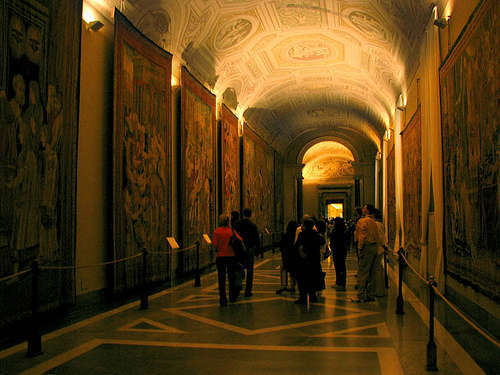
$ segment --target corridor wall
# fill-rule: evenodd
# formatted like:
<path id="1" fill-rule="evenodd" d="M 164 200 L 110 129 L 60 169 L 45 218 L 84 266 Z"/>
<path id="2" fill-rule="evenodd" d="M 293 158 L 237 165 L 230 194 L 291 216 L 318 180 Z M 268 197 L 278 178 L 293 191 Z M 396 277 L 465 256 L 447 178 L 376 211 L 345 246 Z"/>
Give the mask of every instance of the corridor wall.
<path id="1" fill-rule="evenodd" d="M 114 37 L 113 24 L 102 16 L 104 26 L 100 32 L 96 33 L 87 30 L 86 25 L 82 23 L 81 32 L 82 38 L 80 76 L 80 97 L 77 182 L 76 239 L 76 265 L 95 264 L 109 260 L 109 248 L 112 244 L 112 206 L 108 203 L 112 202 L 112 151 L 113 145 L 111 141 L 113 132 L 113 55 Z M 96 292 L 106 287 L 106 279 L 105 268 L 99 269 L 81 269 L 76 271 L 76 296 Z"/>
<path id="2" fill-rule="evenodd" d="M 414 207 L 408 207 L 406 192 L 418 176 L 411 176 L 410 165 L 404 162 L 404 138 L 399 131 L 409 127 L 420 111 L 421 119 L 421 203 L 417 206 L 421 220 L 418 240 L 421 250 L 421 257 L 410 257 L 410 261 L 423 275 L 436 277 L 439 287 L 456 303 L 488 328 L 495 329 L 494 321 L 499 318 L 498 307 L 498 252 L 498 199 L 489 198 L 488 210 L 483 210 L 480 200 L 486 197 L 484 188 L 491 194 L 498 189 L 498 180 L 494 182 L 493 171 L 499 163 L 491 152 L 495 149 L 498 127 L 493 118 L 498 118 L 498 106 L 491 92 L 498 92 L 498 74 L 493 73 L 498 60 L 498 49 L 486 47 L 491 43 L 498 44 L 497 37 L 491 30 L 497 30 L 498 6 L 495 1 L 447 1 L 444 6 L 433 9 L 421 44 L 419 64 L 407 82 L 407 88 L 397 106 L 404 105 L 403 111 L 396 110 L 393 136 L 388 140 L 385 155 L 387 167 L 386 188 L 386 205 L 391 208 L 392 160 L 394 152 L 395 175 L 396 239 L 388 242 L 396 250 L 401 246 L 406 249 L 415 243 L 415 237 L 410 232 L 408 215 L 413 215 Z M 457 173 L 472 176 L 478 171 L 485 171 L 489 168 L 490 172 L 476 176 L 473 190 L 464 179 L 456 179 Z M 463 55 L 461 46 L 474 24 L 481 25 Z M 434 19 L 451 16 L 447 28 L 441 29 L 434 25 Z M 469 53 L 482 61 L 478 70 L 468 63 Z M 468 117 L 462 117 L 456 107 L 467 101 Z M 488 9 L 486 18 L 476 19 L 481 10 L 480 4 Z M 472 160 L 478 168 L 471 170 L 461 160 Z M 449 120 L 453 118 L 458 122 L 452 135 Z M 476 136 L 482 139 L 482 148 L 474 147 Z M 465 236 L 456 236 L 456 229 L 465 230 Z M 409 285 L 420 295 L 420 286 Z M 389 223 L 389 240 L 393 234 Z M 469 273 L 472 269 L 476 270 L 473 278 Z M 450 116 L 451 106 L 455 112 Z M 484 239 L 483 246 L 478 238 Z"/>
<path id="3" fill-rule="evenodd" d="M 98 15 L 105 27 L 96 34 L 82 27 L 82 73 L 81 102 L 82 106 L 80 116 L 83 128 L 78 142 L 82 152 L 79 158 L 79 178 L 77 222 L 77 264 L 82 265 L 102 262 L 111 260 L 113 242 L 110 223 L 112 219 L 111 188 L 113 181 L 113 153 L 110 142 L 112 136 L 113 68 L 113 24 L 104 16 Z M 206 141 L 207 134 L 196 133 L 205 129 L 213 129 L 215 134 L 210 131 L 210 148 L 223 138 L 212 128 L 217 114 L 222 122 L 225 117 L 232 126 L 231 137 L 239 145 L 241 139 L 238 129 L 238 119 L 224 104 L 220 105 L 220 114 L 216 113 L 216 98 L 208 88 L 185 68 L 181 68 L 179 59 L 174 56 L 175 63 L 172 72 L 171 139 L 168 143 L 172 166 L 170 186 L 172 194 L 170 206 L 170 233 L 182 246 L 194 243 L 204 233 L 211 235 L 216 222 L 217 192 L 223 193 L 223 185 L 216 182 L 224 175 L 219 165 L 208 160 L 214 169 L 213 173 L 209 171 L 210 179 L 208 191 L 212 194 L 210 209 L 202 210 L 209 218 L 210 224 L 187 237 L 188 243 L 183 238 L 183 225 L 187 219 L 187 211 L 183 208 L 180 196 L 183 191 L 188 198 L 199 184 L 189 180 L 190 175 L 183 163 L 207 163 L 204 151 L 197 162 L 194 157 L 199 150 L 193 149 L 200 140 Z M 279 154 L 268 147 L 265 172 L 270 187 L 265 206 L 270 208 L 265 225 L 273 230 L 281 209 L 278 200 L 280 196 L 278 189 L 282 179 L 276 169 L 281 167 Z M 103 268 L 77 270 L 77 285 L 76 292 L 80 300 L 93 300 L 106 289 L 113 289 L 113 279 L 109 279 Z M 176 259 L 176 270 L 178 275 L 192 272 L 195 262 L 193 251 Z M 210 247 L 202 242 L 201 257 L 202 267 L 211 264 L 214 255 Z M 214 150 L 214 160 L 225 159 Z M 242 185 L 239 171 L 235 183 Z M 228 159 L 236 161 L 232 150 Z M 190 170 L 199 172 L 199 166 Z M 193 99 L 188 103 L 187 94 Z M 205 104 L 210 108 L 204 112 Z M 168 265 L 160 267 L 168 270 Z M 191 141 L 185 142 L 191 136 Z"/>

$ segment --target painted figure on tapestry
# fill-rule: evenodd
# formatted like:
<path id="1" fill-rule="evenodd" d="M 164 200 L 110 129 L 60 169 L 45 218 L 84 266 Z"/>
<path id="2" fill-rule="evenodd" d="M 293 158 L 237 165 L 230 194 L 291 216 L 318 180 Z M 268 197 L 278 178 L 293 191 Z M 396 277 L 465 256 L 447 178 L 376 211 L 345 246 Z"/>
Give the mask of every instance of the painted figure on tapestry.
<path id="1" fill-rule="evenodd" d="M 58 230 L 60 215 L 57 203 L 59 199 L 61 141 L 63 129 L 62 115 L 63 111 L 60 95 L 53 84 L 46 85 L 46 19 L 31 16 L 27 10 L 19 6 L 18 2 L 13 2 L 7 13 L 8 21 L 7 32 L 8 44 L 5 76 L 7 80 L 5 89 L 0 90 L 0 191 L 0 249 L 3 255 L 0 260 L 0 276 L 20 270 L 28 266 L 33 259 L 39 256 L 43 263 L 53 263 L 60 260 Z"/>
<path id="2" fill-rule="evenodd" d="M 166 239 L 170 232 L 170 157 L 169 146 L 171 141 L 170 123 L 171 55 L 155 45 L 135 28 L 119 11 L 115 11 L 115 68 L 114 145 L 114 179 L 113 183 L 114 247 L 113 256 L 115 260 L 132 257 L 144 250 L 148 251 L 147 264 L 147 278 L 152 281 L 163 280 L 167 277 L 168 258 L 154 254 L 166 249 Z M 131 260 L 114 267 L 114 287 L 119 290 L 136 287 L 142 280 L 138 272 L 137 261 Z"/>
<path id="3" fill-rule="evenodd" d="M 419 106 L 410 122 L 402 134 L 403 178 L 403 200 L 405 243 L 405 249 L 408 250 L 410 255 L 418 259 L 420 258 L 420 254 L 421 210 L 422 195 L 421 180 L 422 167 L 421 134 L 421 111 Z"/>
<path id="4" fill-rule="evenodd" d="M 273 230 L 275 221 L 274 216 L 274 156 L 267 146 L 255 140 L 254 137 L 246 136 L 244 140 L 244 181 L 245 185 L 244 200 L 244 206 L 251 208 L 254 212 L 255 221 L 261 231 L 267 228 Z"/>
<path id="5" fill-rule="evenodd" d="M 190 90 L 186 88 L 186 108 L 190 109 L 185 115 L 185 122 L 183 130 L 183 139 L 185 143 L 184 165 L 186 196 L 186 209 L 184 225 L 184 239 L 185 246 L 189 246 L 199 239 L 203 233 L 210 233 L 212 226 L 213 194 L 213 160 L 214 146 L 212 118 L 212 108 L 206 104 L 195 94 Z"/>
<path id="6" fill-rule="evenodd" d="M 445 219 L 446 271 L 453 276 L 464 279 L 488 295 L 492 295 L 497 299 L 500 295 L 498 273 L 494 270 L 500 266 L 500 243 L 499 154 L 500 134 L 498 98 L 499 85 L 498 76 L 498 49 L 499 35 L 494 31 L 499 29 L 498 2 L 488 0 L 483 3 L 457 44 L 454 50 L 441 69 L 441 87 L 443 126 L 443 156 L 445 189 L 447 196 L 445 202 Z"/>
<path id="7" fill-rule="evenodd" d="M 232 210 L 240 211 L 240 200 L 239 151 L 238 121 L 236 117 L 225 108 L 223 108 L 221 128 L 222 156 L 222 174 L 223 182 L 222 186 L 223 190 L 222 195 L 222 212 L 229 215 Z"/>

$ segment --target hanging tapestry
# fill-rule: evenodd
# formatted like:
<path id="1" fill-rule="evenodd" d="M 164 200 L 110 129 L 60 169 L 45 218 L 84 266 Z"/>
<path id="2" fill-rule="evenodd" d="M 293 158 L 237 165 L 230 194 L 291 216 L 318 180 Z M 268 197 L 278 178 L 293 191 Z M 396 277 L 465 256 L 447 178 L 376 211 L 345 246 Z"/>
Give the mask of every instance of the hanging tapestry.
<path id="1" fill-rule="evenodd" d="M 238 128 L 238 119 L 224 103 L 221 108 L 220 125 L 221 159 L 220 166 L 221 170 L 220 175 L 221 186 L 220 205 L 220 213 L 224 213 L 229 215 L 232 211 L 240 211 L 240 140 Z"/>
<path id="2" fill-rule="evenodd" d="M 0 224 L 0 278 L 28 269 L 34 259 L 39 258 L 41 266 L 74 265 L 75 255 L 76 156 L 78 126 L 78 89 L 82 2 L 75 0 L 0 0 Z M 53 307 L 74 300 L 74 272 L 70 270 L 48 270 L 40 275 L 40 302 L 45 306 Z M 0 322 L 7 316 L 21 316 L 22 312 L 29 310 L 30 292 L 29 277 L 19 277 L 8 283 L 0 283 L 0 292 L 5 302 L 0 309 Z"/>
<path id="3" fill-rule="evenodd" d="M 254 132 L 245 123 L 243 139 L 243 156 L 244 160 L 243 177 L 243 204 L 244 208 L 250 208 L 253 212 L 253 219 L 261 231 L 267 230 L 272 231 L 275 223 L 275 210 L 274 201 L 275 197 L 274 188 L 274 151 Z"/>
<path id="4" fill-rule="evenodd" d="M 181 187 L 182 243 L 184 247 L 190 246 L 201 239 L 204 233 L 211 235 L 215 226 L 215 187 L 216 165 L 216 97 L 197 80 L 183 67 L 181 75 L 181 119 L 180 139 L 181 157 Z M 202 265 L 210 261 L 206 258 L 202 258 Z"/>
<path id="5" fill-rule="evenodd" d="M 495 299 L 500 301 L 500 208 L 499 191 L 500 165 L 499 153 L 500 133 L 498 95 L 500 90 L 499 51 L 498 47 L 500 42 L 499 2 L 494 0 L 484 0 L 474 13 L 461 36 L 440 70 L 442 117 L 443 162 L 445 200 L 444 210 L 446 271 L 449 275 Z"/>
<path id="6" fill-rule="evenodd" d="M 396 200 L 395 177 L 395 147 L 392 148 L 387 157 L 387 213 L 387 225 L 388 241 L 389 247 L 393 248 L 395 243 L 396 233 Z"/>
<path id="7" fill-rule="evenodd" d="M 275 172 L 275 203 L 276 209 L 275 218 L 276 222 L 275 226 L 275 230 L 278 234 L 285 230 L 284 225 L 284 201 L 283 203 L 284 196 L 283 165 L 283 161 L 279 153 L 275 151 L 275 164 L 274 168 Z"/>
<path id="8" fill-rule="evenodd" d="M 114 224 L 113 228 L 114 248 L 113 259 L 117 260 L 137 254 L 144 249 L 153 252 L 167 249 L 166 238 L 170 231 L 171 141 L 171 66 L 172 56 L 156 45 L 137 30 L 119 11 L 115 11 L 115 57 L 114 80 L 114 135 L 113 206 Z M 140 267 L 142 259 L 138 258 L 118 264 L 114 268 L 114 285 L 116 289 L 130 288 L 141 284 Z M 148 265 L 149 277 L 154 280 L 167 278 L 167 257 L 150 255 Z"/>
<path id="9" fill-rule="evenodd" d="M 405 238 L 404 248 L 414 258 L 420 259 L 420 252 L 421 212 L 422 193 L 421 180 L 422 171 L 421 112 L 420 105 L 407 126 L 402 133 L 402 151 L 403 173 L 403 218 Z"/>

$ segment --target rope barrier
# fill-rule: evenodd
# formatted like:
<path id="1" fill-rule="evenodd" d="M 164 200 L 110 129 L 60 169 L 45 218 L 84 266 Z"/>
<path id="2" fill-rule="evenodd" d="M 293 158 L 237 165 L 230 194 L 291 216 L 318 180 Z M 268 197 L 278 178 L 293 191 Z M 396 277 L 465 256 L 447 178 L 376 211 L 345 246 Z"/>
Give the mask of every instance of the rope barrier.
<path id="1" fill-rule="evenodd" d="M 125 262 L 125 261 L 137 258 L 141 256 L 142 256 L 142 252 L 134 255 L 116 260 L 101 263 L 88 265 L 74 266 L 40 266 L 40 270 L 73 270 L 86 268 L 90 268 L 103 266 Z"/>
<path id="2" fill-rule="evenodd" d="M 148 251 L 148 254 L 157 255 L 171 254 L 171 251 L 159 250 L 161 251 Z"/>
<path id="3" fill-rule="evenodd" d="M 477 325 L 470 319 L 466 316 L 450 301 L 434 286 L 435 293 L 440 296 L 443 301 L 454 311 L 464 320 L 470 325 L 484 337 L 491 342 L 496 346 L 500 348 L 500 342 L 494 338 Z"/>
<path id="4" fill-rule="evenodd" d="M 0 278 L 0 282 L 7 281 L 7 280 L 15 278 L 24 274 L 31 272 L 31 269 L 29 269 L 22 271 L 2 278 Z"/>
<path id="5" fill-rule="evenodd" d="M 197 245 L 196 244 L 189 246 L 190 247 L 175 250 L 176 253 L 181 252 L 187 251 L 195 249 Z"/>
<path id="6" fill-rule="evenodd" d="M 494 338 L 475 323 L 469 318 L 457 307 L 443 295 L 439 289 L 435 285 L 431 285 L 437 295 L 440 296 L 443 301 L 456 313 L 473 328 L 489 341 L 496 346 L 500 348 L 500 342 Z M 407 258 L 401 253 L 400 255 L 404 260 L 406 264 L 426 285 L 430 285 L 430 282 L 423 277 L 409 262 Z"/>
<path id="7" fill-rule="evenodd" d="M 422 276 L 410 263 L 406 257 L 402 254 L 401 255 L 401 256 L 404 260 L 406 264 L 427 286 L 429 283 L 429 281 Z"/>

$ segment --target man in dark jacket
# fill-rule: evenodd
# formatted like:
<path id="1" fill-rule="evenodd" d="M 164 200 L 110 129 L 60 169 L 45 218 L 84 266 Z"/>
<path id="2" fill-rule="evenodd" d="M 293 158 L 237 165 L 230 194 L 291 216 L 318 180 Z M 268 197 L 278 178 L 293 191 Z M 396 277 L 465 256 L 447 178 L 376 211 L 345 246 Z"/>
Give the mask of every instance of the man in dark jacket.
<path id="1" fill-rule="evenodd" d="M 251 221 L 252 211 L 248 208 L 243 209 L 243 219 L 236 223 L 235 227 L 236 231 L 240 234 L 243 239 L 248 254 L 245 266 L 247 268 L 245 290 L 245 297 L 249 297 L 252 296 L 254 265 L 254 256 L 260 249 L 260 238 L 257 226 Z"/>

